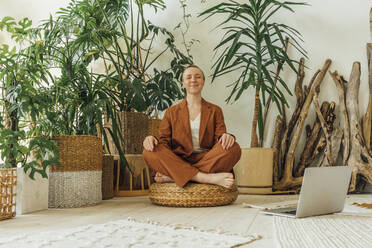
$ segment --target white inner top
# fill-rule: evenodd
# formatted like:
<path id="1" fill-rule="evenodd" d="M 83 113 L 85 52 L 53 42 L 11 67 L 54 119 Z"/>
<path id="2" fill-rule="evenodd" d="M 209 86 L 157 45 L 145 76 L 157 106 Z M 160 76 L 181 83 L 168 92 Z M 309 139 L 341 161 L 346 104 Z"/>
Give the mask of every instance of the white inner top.
<path id="1" fill-rule="evenodd" d="M 204 152 L 204 150 L 200 148 L 199 141 L 200 120 L 200 112 L 199 115 L 193 120 L 190 119 L 190 125 L 192 138 L 193 148 L 193 152 L 200 153 L 200 152 Z"/>

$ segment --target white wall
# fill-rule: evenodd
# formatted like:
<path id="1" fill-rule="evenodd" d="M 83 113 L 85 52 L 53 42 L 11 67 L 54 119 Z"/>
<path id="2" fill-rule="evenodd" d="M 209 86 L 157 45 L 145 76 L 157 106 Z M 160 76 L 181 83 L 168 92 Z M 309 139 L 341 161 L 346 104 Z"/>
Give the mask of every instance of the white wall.
<path id="1" fill-rule="evenodd" d="M 358 61 L 362 62 L 362 78 L 360 92 L 360 110 L 364 113 L 367 104 L 368 96 L 367 66 L 365 51 L 365 44 L 372 41 L 369 34 L 369 11 L 372 6 L 371 1 L 359 0 L 350 1 L 346 0 L 333 1 L 329 0 L 310 0 L 311 6 L 301 6 L 296 8 L 295 14 L 286 11 L 278 12 L 277 20 L 292 26 L 301 32 L 305 41 L 304 47 L 307 49 L 309 58 L 306 62 L 307 69 L 304 83 L 307 84 L 314 72 L 323 65 L 325 59 L 329 58 L 333 60 L 331 71 L 336 70 L 348 79 L 353 61 Z M 212 85 L 208 76 L 204 92 L 205 99 L 222 107 L 229 132 L 234 133 L 242 147 L 249 147 L 250 141 L 250 133 L 254 99 L 252 91 L 245 92 L 238 102 L 228 105 L 224 102 L 230 90 L 225 87 L 238 75 L 233 73 L 217 79 Z M 220 19 L 216 18 L 201 22 L 201 18 L 197 18 L 198 14 L 217 1 L 207 1 L 201 4 L 201 0 L 189 0 L 187 10 L 192 14 L 191 27 L 189 34 L 189 38 L 197 39 L 201 42 L 194 45 L 192 51 L 195 63 L 205 70 L 206 75 L 211 75 L 211 68 L 213 61 L 213 49 L 219 41 L 223 34 L 221 30 L 212 31 L 213 27 L 217 24 Z M 27 16 L 35 22 L 48 18 L 49 13 L 53 13 L 59 8 L 67 5 L 68 0 L 56 0 L 50 1 L 36 0 L 32 1 L 22 0 L 1 0 L 0 5 L 0 18 L 8 15 L 19 18 Z M 171 30 L 181 21 L 182 14 L 179 2 L 174 0 L 164 0 L 168 8 L 155 14 L 151 9 L 145 12 L 155 24 L 163 26 Z M 338 101 L 336 89 L 328 73 L 321 87 L 320 100 L 331 100 Z M 275 118 L 278 112 L 274 106 L 271 112 L 267 129 L 267 136 L 265 140 L 265 146 L 270 146 Z M 289 87 L 293 89 L 295 81 L 295 75 L 286 70 L 281 75 L 288 83 Z M 307 121 L 311 121 L 316 117 L 312 107 Z M 295 106 L 295 96 L 288 99 L 291 108 Z M 300 58 L 291 47 L 289 51 L 295 57 Z M 4 42 L 4 36 L 0 33 L 0 42 Z M 180 33 L 176 33 L 176 39 L 180 40 Z M 287 113 L 288 117 L 293 110 L 289 109 Z"/>
<path id="2" fill-rule="evenodd" d="M 50 1 L 36 0 L 32 1 L 28 0 L 0 0 L 0 16 L 1 20 L 4 16 L 10 16 L 15 18 L 19 20 L 25 17 L 27 17 L 32 20 L 34 24 L 41 20 L 48 19 L 50 14 L 54 14 L 59 8 L 67 6 L 70 1 L 68 0 L 56 0 Z"/>

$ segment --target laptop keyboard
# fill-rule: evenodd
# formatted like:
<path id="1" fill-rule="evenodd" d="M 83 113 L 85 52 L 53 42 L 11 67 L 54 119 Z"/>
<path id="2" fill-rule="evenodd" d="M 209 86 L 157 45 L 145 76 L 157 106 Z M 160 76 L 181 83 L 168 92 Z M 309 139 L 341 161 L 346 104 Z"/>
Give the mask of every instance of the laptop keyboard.
<path id="1" fill-rule="evenodd" d="M 291 210 L 293 211 L 286 211 L 282 213 L 284 213 L 296 215 L 296 210 Z"/>

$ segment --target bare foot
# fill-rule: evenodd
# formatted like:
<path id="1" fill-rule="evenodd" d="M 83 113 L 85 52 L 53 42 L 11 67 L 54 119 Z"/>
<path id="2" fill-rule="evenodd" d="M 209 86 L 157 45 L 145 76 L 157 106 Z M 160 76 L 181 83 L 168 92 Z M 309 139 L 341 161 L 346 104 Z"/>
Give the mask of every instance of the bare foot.
<path id="1" fill-rule="evenodd" d="M 154 178 L 155 182 L 160 183 L 166 183 L 173 182 L 175 181 L 171 178 L 158 172 L 157 172 Z"/>
<path id="2" fill-rule="evenodd" d="M 206 183 L 218 185 L 222 186 L 226 188 L 230 188 L 232 187 L 234 183 L 234 179 L 232 173 L 212 173 L 208 174 L 206 173 L 198 172 L 196 176 L 194 176 L 192 180 L 198 182 L 202 183 Z"/>

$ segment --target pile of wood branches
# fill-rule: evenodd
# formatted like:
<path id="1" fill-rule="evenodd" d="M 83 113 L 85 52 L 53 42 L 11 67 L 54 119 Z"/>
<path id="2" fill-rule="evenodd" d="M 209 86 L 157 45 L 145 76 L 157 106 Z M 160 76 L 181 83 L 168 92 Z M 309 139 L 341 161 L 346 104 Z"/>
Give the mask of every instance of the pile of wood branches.
<path id="1" fill-rule="evenodd" d="M 360 120 L 359 115 L 358 97 L 360 82 L 360 62 L 354 62 L 348 82 L 335 71 L 329 72 L 337 88 L 339 99 L 339 107 L 340 123 L 336 128 L 334 124 L 336 115 L 335 111 L 336 103 L 324 101 L 320 106 L 318 98 L 319 88 L 331 64 L 331 60 L 327 59 L 321 70 L 316 72 L 307 86 L 303 87 L 304 75 L 304 59 L 301 59 L 298 70 L 298 74 L 295 86 L 295 93 L 297 100 L 296 107 L 288 123 L 281 115 L 276 118 L 274 138 L 271 146 L 277 150 L 276 157 L 277 162 L 274 166 L 274 173 L 273 182 L 275 190 L 286 190 L 298 188 L 301 184 L 304 171 L 308 166 L 327 166 L 346 165 L 354 167 L 349 191 L 355 191 L 361 181 L 372 183 L 372 67 L 372 43 L 368 43 L 367 48 L 369 87 L 370 93 L 368 107 L 364 116 Z M 311 102 L 314 105 L 317 117 L 312 126 L 305 126 L 306 136 L 305 146 L 297 164 L 295 164 L 295 152 L 300 139 Z M 369 17 L 372 36 L 372 8 Z M 338 159 L 343 161 L 337 163 Z"/>
<path id="2" fill-rule="evenodd" d="M 304 68 L 304 59 L 302 58 L 299 65 L 297 78 L 295 86 L 295 93 L 297 101 L 296 107 L 288 123 L 288 125 L 282 116 L 278 116 L 276 120 L 274 137 L 272 147 L 277 150 L 275 161 L 279 161 L 274 165 L 274 175 L 273 179 L 274 189 L 281 190 L 294 189 L 301 185 L 303 172 L 305 168 L 309 166 L 315 158 L 317 154 L 320 154 L 326 148 L 326 135 L 324 135 L 324 130 L 329 130 L 328 134 L 333 130 L 335 103 L 323 102 L 321 109 L 319 111 L 321 117 L 316 119 L 312 127 L 306 125 L 306 144 L 301 156 L 300 162 L 295 167 L 295 152 L 298 145 L 310 106 L 314 98 L 316 102 L 315 106 L 319 106 L 317 98 L 320 86 L 331 63 L 329 59 L 326 61 L 322 69 L 316 72 L 308 85 L 303 87 L 303 83 L 305 75 Z"/>
<path id="3" fill-rule="evenodd" d="M 308 166 L 335 166 L 338 156 L 342 157 L 342 165 L 348 165 L 353 167 L 353 171 L 350 192 L 356 189 L 358 174 L 361 179 L 372 183 L 372 152 L 371 148 L 372 104 L 372 76 L 369 77 L 370 97 L 367 110 L 361 122 L 359 118 L 358 95 L 360 83 L 360 62 L 355 62 L 348 82 L 335 71 L 330 74 L 337 88 L 339 97 L 339 109 L 341 122 L 338 127 L 334 127 L 336 103 L 324 101 L 320 107 L 318 98 L 319 88 L 332 61 L 328 59 L 322 69 L 317 71 L 312 78 L 308 86 L 302 87 L 304 76 L 304 59 L 301 59 L 298 76 L 296 81 L 295 90 L 297 101 L 296 107 L 288 123 L 283 120 L 282 116 L 278 116 L 276 120 L 274 137 L 272 147 L 277 149 L 276 158 L 278 162 L 274 166 L 274 174 L 273 181 L 275 190 L 297 189 L 301 184 L 304 171 Z M 295 154 L 304 126 L 311 102 L 314 104 L 317 117 L 312 126 L 305 125 L 306 137 L 305 146 L 297 164 L 295 164 Z M 372 75 L 372 45 L 367 46 L 369 62 L 369 74 Z"/>

